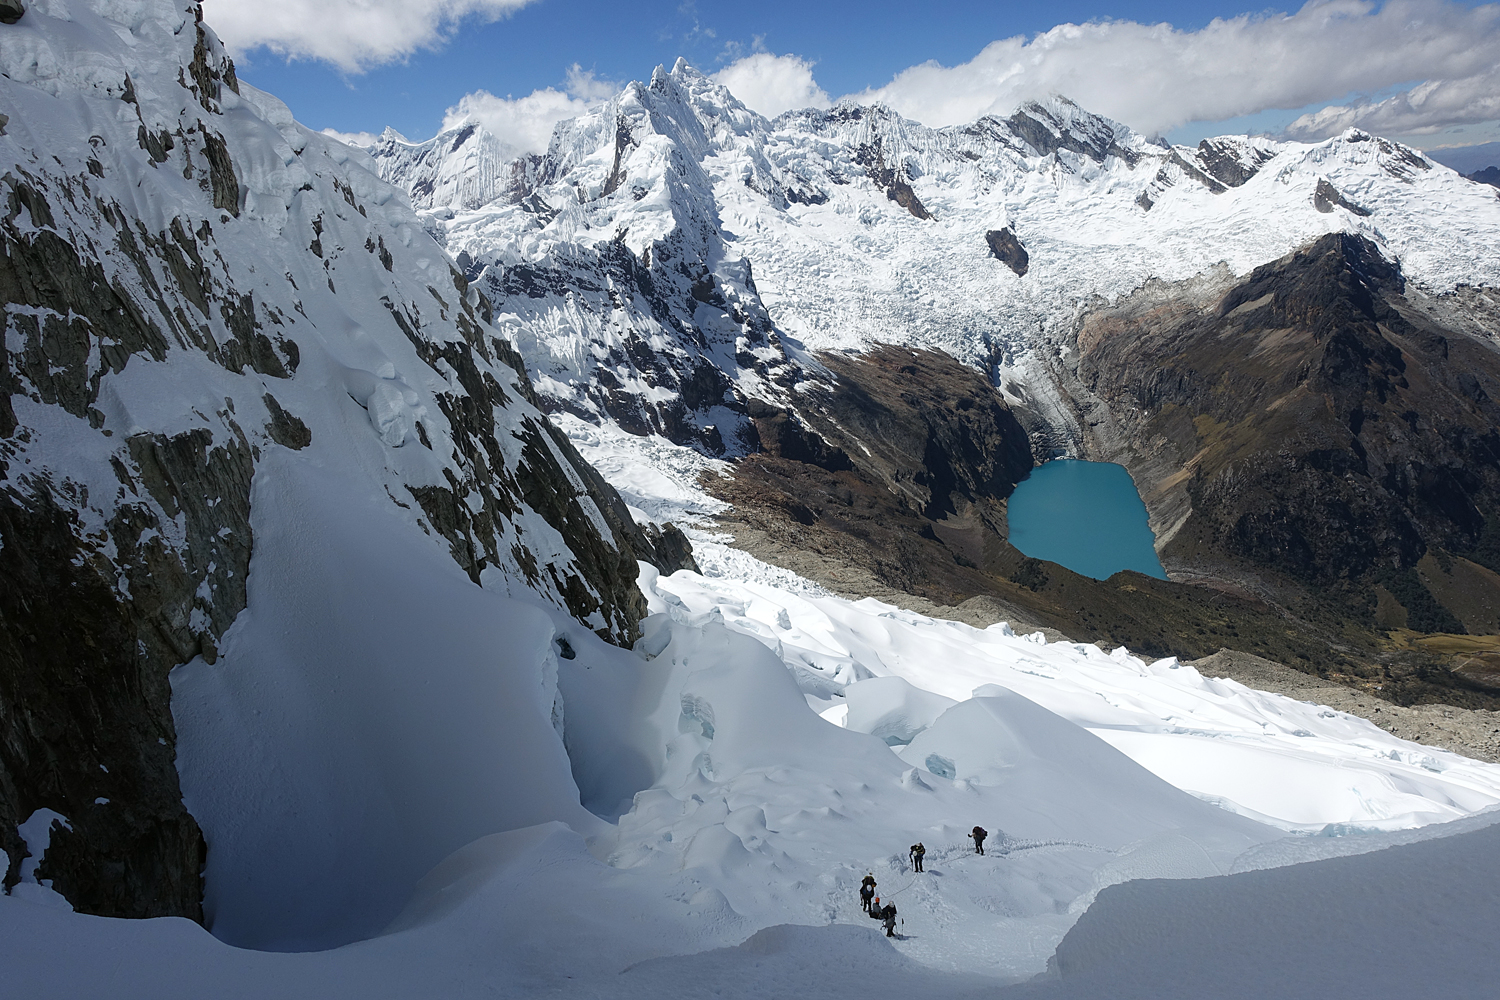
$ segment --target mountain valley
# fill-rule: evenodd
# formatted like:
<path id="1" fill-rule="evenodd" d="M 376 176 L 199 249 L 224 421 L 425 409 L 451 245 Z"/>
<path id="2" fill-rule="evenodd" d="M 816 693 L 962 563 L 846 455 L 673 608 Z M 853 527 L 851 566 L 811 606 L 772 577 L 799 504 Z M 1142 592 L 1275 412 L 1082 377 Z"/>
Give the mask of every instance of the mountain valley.
<path id="1" fill-rule="evenodd" d="M 788 113 L 769 123 L 683 63 L 557 131 L 547 154 L 500 168 L 482 126 L 469 125 L 412 147 L 391 132 L 369 150 L 384 176 L 404 183 L 520 345 L 545 406 L 671 440 L 733 462 L 732 478 L 707 477 L 703 488 L 734 507 L 721 523 L 767 559 L 828 583 L 855 565 L 884 587 L 951 606 L 983 594 L 1075 638 L 1195 658 L 1229 645 L 1407 702 L 1431 699 L 1492 708 L 1495 690 L 1470 654 L 1454 658 L 1386 632 L 1500 634 L 1500 599 L 1485 524 L 1495 524 L 1495 346 L 1500 314 L 1491 285 L 1500 207 L 1489 193 L 1411 150 L 1356 130 L 1314 147 L 1224 136 L 1193 148 L 1161 146 L 1061 99 L 960 128 L 929 130 L 876 107 Z M 1171 584 L 1135 579 L 1112 585 L 1029 560 L 1006 543 L 1004 500 L 1030 466 L 1063 454 L 1125 464 L 1143 494 Z M 1004 411 L 1005 434 L 979 464 L 952 440 L 995 440 L 957 409 L 965 400 Z M 912 348 L 917 370 L 874 380 Z M 1455 220 L 1443 226 L 1414 206 L 1429 197 Z"/>

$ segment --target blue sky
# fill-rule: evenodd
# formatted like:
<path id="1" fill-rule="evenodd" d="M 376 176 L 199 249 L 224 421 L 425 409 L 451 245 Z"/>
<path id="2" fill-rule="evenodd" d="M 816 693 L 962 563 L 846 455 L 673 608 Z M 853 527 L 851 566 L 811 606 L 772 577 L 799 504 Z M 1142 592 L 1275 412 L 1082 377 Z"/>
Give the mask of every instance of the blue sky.
<path id="1" fill-rule="evenodd" d="M 262 48 L 240 59 L 240 75 L 286 101 L 300 120 L 312 127 L 376 131 L 388 124 L 415 138 L 428 135 L 463 94 L 479 89 L 518 97 L 536 89 L 563 85 L 568 67 L 575 63 L 609 81 L 644 79 L 658 63 L 670 66 L 680 55 L 708 73 L 759 45 L 776 53 L 795 53 L 815 63 L 817 81 L 831 94 L 845 94 L 884 84 L 903 68 L 932 59 L 947 65 L 965 62 L 993 39 L 1044 31 L 1066 21 L 1119 18 L 1197 29 L 1215 16 L 1241 13 L 1235 4 L 1139 3 L 1108 6 L 1084 2 L 961 2 L 927 5 L 881 0 L 852 3 L 814 3 L 774 0 L 751 3 L 681 2 L 654 0 L 620 3 L 539 0 L 492 24 L 468 20 L 439 51 L 418 52 L 406 61 L 348 75 L 324 62 L 302 59 L 291 62 Z"/>
<path id="2" fill-rule="evenodd" d="M 465 94 L 518 98 L 549 88 L 565 92 L 573 64 L 609 85 L 647 77 L 655 65 L 683 56 L 707 73 L 723 71 L 756 51 L 809 63 L 815 91 L 833 99 L 851 93 L 880 99 L 929 124 L 999 109 L 1025 88 L 1014 81 L 993 83 L 1012 63 L 1037 62 L 1035 87 L 1081 91 L 1084 104 L 1180 142 L 1225 131 L 1275 131 L 1329 103 L 1347 109 L 1317 124 L 1327 131 L 1357 123 L 1433 146 L 1499 138 L 1493 120 L 1474 110 L 1474 94 L 1499 102 L 1492 69 L 1500 60 L 1500 12 L 1450 0 L 1404 0 L 1383 5 L 1340 0 L 1284 18 L 1273 8 L 1255 11 L 1239 31 L 1213 30 L 1210 21 L 1246 14 L 1242 5 L 1209 3 L 957 2 L 926 6 L 882 0 L 837 4 L 765 0 L 753 4 L 645 0 L 629 4 L 570 0 L 276 0 L 284 8 L 275 27 L 237 0 L 207 0 L 205 14 L 235 52 L 242 77 L 285 100 L 299 119 L 313 128 L 376 132 L 389 124 L 415 140 L 434 134 Z M 390 25 L 347 29 L 375 33 L 357 58 L 329 41 L 354 19 L 297 22 L 299 9 L 358 2 L 367 8 L 393 4 Z M 1018 36 L 1031 40 L 1065 22 L 1105 24 L 1083 41 L 1048 36 L 1048 46 L 996 46 L 978 60 L 989 43 Z M 1401 97 L 1424 80 L 1440 80 L 1449 88 L 1421 104 Z M 1184 67 L 1176 83 L 1150 45 L 1158 43 Z M 419 28 L 431 29 L 430 46 L 402 52 Z M 1258 50 L 1282 52 L 1283 62 L 1258 71 Z M 956 71 L 900 74 L 930 60 Z M 1166 22 L 1176 30 L 1169 39 L 1154 39 L 1148 27 Z M 1328 65 L 1332 61 L 1380 64 L 1358 72 Z M 604 88 L 575 88 L 576 97 L 595 99 Z M 795 70 L 789 62 L 762 67 L 768 71 Z M 431 22 L 414 28 L 414 7 Z M 1310 19 L 1338 15 L 1321 29 Z"/>

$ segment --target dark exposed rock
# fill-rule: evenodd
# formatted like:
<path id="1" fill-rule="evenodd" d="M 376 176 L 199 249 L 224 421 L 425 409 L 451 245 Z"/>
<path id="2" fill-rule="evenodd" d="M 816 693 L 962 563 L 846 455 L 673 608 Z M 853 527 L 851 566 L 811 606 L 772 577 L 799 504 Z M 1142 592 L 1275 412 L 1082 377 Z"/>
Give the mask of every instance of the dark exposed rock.
<path id="1" fill-rule="evenodd" d="M 987 232 L 985 238 L 993 255 L 1012 270 L 1018 276 L 1025 276 L 1029 267 L 1029 255 L 1010 228 L 1007 227 L 997 231 L 993 230 Z"/>
<path id="2" fill-rule="evenodd" d="M 200 832 L 180 802 L 166 674 L 174 665 L 200 655 L 213 663 L 219 639 L 245 604 L 250 549 L 249 493 L 253 464 L 250 445 L 228 419 L 229 441 L 217 447 L 205 428 L 169 438 L 145 433 L 127 440 L 128 462 L 117 459 L 116 473 L 131 498 L 117 508 L 104 534 L 84 533 L 75 512 L 77 486 L 27 478 L 0 495 L 0 702 L 0 828 L 12 827 L 39 808 L 50 808 L 69 818 L 71 829 L 55 831 L 39 872 L 80 911 L 119 916 L 182 915 L 201 920 L 199 873 L 205 852 Z M 11 849 L 7 885 L 16 879 L 22 854 Z M 172 522 L 182 527 L 182 544 L 167 544 Z"/>
<path id="3" fill-rule="evenodd" d="M 1157 528 L 1161 556 L 1169 572 L 1240 587 L 1247 580 L 1282 606 L 1375 626 L 1372 587 L 1387 575 L 1425 622 L 1455 624 L 1415 593 L 1427 586 L 1405 572 L 1431 551 L 1478 552 L 1487 524 L 1500 518 L 1500 356 L 1489 343 L 1443 328 L 1405 299 L 1402 272 L 1363 237 L 1333 233 L 1254 272 L 1213 303 L 1146 293 L 1088 316 L 1078 334 L 1080 377 L 1106 408 L 1091 418 L 1094 451 L 1132 468 Z M 1473 575 L 1468 589 L 1485 586 L 1481 575 Z"/>
<path id="4" fill-rule="evenodd" d="M 273 395 L 268 393 L 263 396 L 263 400 L 269 412 L 271 419 L 267 427 L 267 433 L 276 443 L 294 450 L 299 450 L 309 445 L 312 437 L 311 431 L 301 419 L 283 409 Z"/>
<path id="5" fill-rule="evenodd" d="M 685 569 L 695 573 L 702 573 L 694 558 L 690 542 L 684 533 L 672 523 L 666 523 L 659 527 L 653 524 L 641 526 L 645 544 L 639 544 L 632 539 L 638 558 L 653 565 L 664 574 L 669 575 L 680 569 Z"/>
<path id="6" fill-rule="evenodd" d="M 178 914 L 201 920 L 199 874 L 205 856 L 202 835 L 182 804 L 173 758 L 174 735 L 164 668 L 136 651 L 139 640 L 153 632 L 78 543 L 75 517 L 42 492 L 26 498 L 0 493 L 0 703 L 7 708 L 0 716 L 0 833 L 8 856 L 7 889 L 17 881 L 25 849 L 14 828 L 38 808 L 51 808 L 69 819 L 72 832 L 55 829 L 39 873 L 81 910 L 106 915 L 140 917 Z"/>
<path id="7" fill-rule="evenodd" d="M 1314 195 L 1314 206 L 1320 213 L 1331 213 L 1335 206 L 1343 208 L 1358 216 L 1365 217 L 1369 216 L 1371 212 L 1347 199 L 1325 179 L 1320 178 L 1316 187 Z"/>
<path id="8" fill-rule="evenodd" d="M 1070 128 L 1045 106 L 1034 102 L 1027 102 L 1006 120 L 1011 130 L 1038 153 L 1044 155 L 1065 149 L 1102 163 L 1108 156 L 1115 156 L 1132 166 L 1140 159 L 1137 153 L 1119 146 L 1114 140 L 1114 134 L 1103 129 L 1082 132 Z"/>
<path id="9" fill-rule="evenodd" d="M 238 92 L 238 87 L 232 63 L 224 59 L 226 71 L 221 74 L 210 54 L 208 38 L 200 20 L 196 28 L 197 36 L 192 59 L 188 68 L 194 84 L 193 90 L 201 105 L 210 112 L 216 111 L 215 102 L 220 101 L 221 83 L 227 84 L 231 90 Z"/>
<path id="10" fill-rule="evenodd" d="M 809 393 L 807 403 L 794 413 L 756 400 L 749 407 L 763 451 L 737 462 L 733 480 L 708 483 L 711 490 L 736 504 L 736 516 L 798 525 L 800 543 L 840 550 L 882 578 L 909 591 L 967 595 L 984 589 L 976 568 L 1004 544 L 1004 498 L 1032 466 L 1028 437 L 1004 402 L 978 373 L 941 354 L 885 346 L 863 356 L 821 355 L 836 381 Z"/>
<path id="11" fill-rule="evenodd" d="M 1180 169 L 1190 178 L 1201 184 L 1215 194 L 1221 194 L 1225 192 L 1226 186 L 1213 177 L 1207 174 L 1185 158 L 1174 148 L 1168 158 L 1168 162 L 1175 165 Z"/>
<path id="12" fill-rule="evenodd" d="M 211 132 L 205 132 L 204 138 L 205 150 L 210 169 L 210 177 L 214 206 L 224 210 L 237 217 L 239 213 L 240 196 L 239 185 L 229 154 L 222 138 Z"/>
<path id="13" fill-rule="evenodd" d="M 601 197 L 607 197 L 619 189 L 626 177 L 622 167 L 622 160 L 626 150 L 635 145 L 629 121 L 622 116 L 616 121 L 616 136 L 613 167 L 601 192 Z"/>
<path id="14" fill-rule="evenodd" d="M 0 23 L 9 25 L 17 23 L 25 14 L 27 8 L 18 0 L 0 0 Z"/>
<path id="15" fill-rule="evenodd" d="M 877 135 L 875 143 L 861 146 L 855 152 L 855 161 L 865 167 L 868 175 L 878 188 L 884 191 L 889 199 L 907 210 L 917 219 L 928 220 L 934 218 L 920 200 L 902 173 L 886 164 L 881 143 Z"/>
<path id="16" fill-rule="evenodd" d="M 1206 172 L 1226 187 L 1240 187 L 1257 173 L 1261 165 L 1273 157 L 1269 152 L 1223 139 L 1202 139 L 1197 148 L 1197 158 Z"/>

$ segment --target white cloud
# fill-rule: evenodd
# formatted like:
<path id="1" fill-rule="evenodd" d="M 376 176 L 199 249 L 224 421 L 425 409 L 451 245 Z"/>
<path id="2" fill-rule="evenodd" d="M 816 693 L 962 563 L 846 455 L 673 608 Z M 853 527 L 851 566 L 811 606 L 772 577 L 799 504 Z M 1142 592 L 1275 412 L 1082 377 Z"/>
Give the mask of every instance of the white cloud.
<path id="1" fill-rule="evenodd" d="M 1362 0 L 1315 0 L 1294 14 L 1248 14 L 1214 21 L 1197 32 L 1122 20 L 1060 25 L 1029 40 L 1019 37 L 992 42 L 970 62 L 950 68 L 932 62 L 906 69 L 885 86 L 851 96 L 862 102 L 883 101 L 903 114 L 933 126 L 966 122 L 984 114 L 1008 114 L 1022 101 L 1061 92 L 1087 108 L 1149 133 L 1162 133 L 1191 121 L 1217 121 L 1272 109 L 1293 109 L 1359 92 L 1372 92 L 1415 80 L 1434 81 L 1432 93 L 1413 96 L 1399 112 L 1406 132 L 1450 121 L 1466 88 L 1440 81 L 1474 81 L 1468 91 L 1477 94 L 1500 59 L 1500 5 L 1470 9 L 1451 0 L 1390 0 L 1382 6 Z M 1301 126 L 1311 136 L 1314 123 Z"/>
<path id="2" fill-rule="evenodd" d="M 565 89 L 568 94 L 575 98 L 591 102 L 598 102 L 610 99 L 622 90 L 621 83 L 597 78 L 592 70 L 586 71 L 575 62 L 567 71 Z"/>
<path id="3" fill-rule="evenodd" d="M 621 88 L 616 84 L 602 80 L 575 64 L 569 69 L 564 91 L 549 87 L 518 98 L 499 97 L 482 90 L 465 95 L 445 113 L 442 129 L 446 130 L 468 122 L 478 122 L 498 138 L 509 156 L 545 152 L 554 126 L 559 121 L 581 115 L 602 101 L 614 96 Z"/>
<path id="4" fill-rule="evenodd" d="M 288 57 L 323 60 L 346 72 L 360 72 L 375 65 L 404 59 L 418 50 L 436 48 L 446 41 L 455 27 L 467 17 L 491 22 L 527 4 L 531 0 L 271 0 L 257 4 L 243 0 L 203 0 L 204 17 L 233 53 L 239 54 L 261 46 Z"/>
<path id="5" fill-rule="evenodd" d="M 1315 113 L 1303 115 L 1286 127 L 1285 133 L 1289 138 L 1313 140 L 1336 134 L 1351 126 L 1384 135 L 1429 135 L 1458 125 L 1471 125 L 1500 119 L 1500 69 L 1463 79 L 1430 81 L 1381 101 L 1326 107 Z"/>
<path id="6" fill-rule="evenodd" d="M 831 105 L 829 95 L 815 83 L 812 71 L 813 64 L 795 55 L 776 55 L 766 52 L 759 52 L 735 61 L 714 75 L 713 79 L 724 86 L 749 108 L 767 117 L 773 117 L 788 110 L 810 107 L 825 108 Z"/>
<path id="7" fill-rule="evenodd" d="M 377 134 L 365 131 L 345 132 L 330 128 L 324 128 L 321 133 L 348 145 L 360 148 L 365 148 L 375 143 L 380 138 Z"/>

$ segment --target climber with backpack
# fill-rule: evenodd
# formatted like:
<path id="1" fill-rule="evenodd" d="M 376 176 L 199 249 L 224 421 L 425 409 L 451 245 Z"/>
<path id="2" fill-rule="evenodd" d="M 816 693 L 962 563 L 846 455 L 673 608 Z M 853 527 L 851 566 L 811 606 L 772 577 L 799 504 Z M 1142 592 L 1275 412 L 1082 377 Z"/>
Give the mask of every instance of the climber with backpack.
<path id="1" fill-rule="evenodd" d="M 909 852 L 909 857 L 913 865 L 915 872 L 920 873 L 924 871 L 923 866 L 923 860 L 925 853 L 925 846 L 919 842 L 910 847 Z"/>
<path id="2" fill-rule="evenodd" d="M 988 836 L 988 832 L 980 826 L 976 825 L 969 836 L 973 839 L 977 855 L 983 856 L 985 852 L 983 846 L 985 838 Z"/>
<path id="3" fill-rule="evenodd" d="M 859 892 L 862 910 L 869 914 L 874 897 L 876 882 L 872 873 L 866 875 L 861 885 Z"/>
<path id="4" fill-rule="evenodd" d="M 880 918 L 886 931 L 886 937 L 895 937 L 894 929 L 896 922 L 897 910 L 893 903 L 887 903 L 880 911 Z"/>

